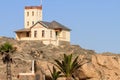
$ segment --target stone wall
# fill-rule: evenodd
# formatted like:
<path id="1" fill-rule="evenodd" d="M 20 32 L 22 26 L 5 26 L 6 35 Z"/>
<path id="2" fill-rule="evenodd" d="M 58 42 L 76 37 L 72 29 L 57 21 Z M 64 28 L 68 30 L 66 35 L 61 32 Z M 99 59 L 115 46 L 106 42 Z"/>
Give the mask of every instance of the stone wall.
<path id="1" fill-rule="evenodd" d="M 59 45 L 70 45 L 70 42 L 66 41 L 59 41 Z"/>

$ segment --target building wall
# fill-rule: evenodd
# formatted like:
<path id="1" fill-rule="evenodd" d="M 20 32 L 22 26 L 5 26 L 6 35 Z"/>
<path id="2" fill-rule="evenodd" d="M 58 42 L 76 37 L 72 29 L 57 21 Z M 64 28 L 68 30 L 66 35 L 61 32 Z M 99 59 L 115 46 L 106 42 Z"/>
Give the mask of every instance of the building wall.
<path id="1" fill-rule="evenodd" d="M 63 30 L 59 32 L 58 36 L 56 36 L 56 31 L 53 29 L 49 29 L 45 27 L 44 27 L 40 24 L 36 24 L 31 30 L 31 39 L 34 40 L 39 40 L 43 41 L 44 44 L 51 44 L 58 45 L 59 43 L 59 41 L 65 41 L 70 42 L 70 31 Z M 45 33 L 44 36 L 45 37 L 42 37 L 42 33 L 43 29 Z M 35 38 L 34 32 L 37 31 L 37 35 Z"/>
<path id="2" fill-rule="evenodd" d="M 56 44 L 56 42 L 55 31 L 52 29 L 48 29 L 45 27 L 44 27 L 40 24 L 36 24 L 31 30 L 31 40 L 40 40 L 45 44 Z M 44 31 L 44 37 L 41 35 L 43 34 L 42 31 Z M 35 38 L 35 30 L 37 33 Z"/>
<path id="3" fill-rule="evenodd" d="M 19 40 L 19 33 L 16 33 L 15 36 L 16 36 L 16 40 Z"/>
<path id="4" fill-rule="evenodd" d="M 66 41 L 70 42 L 70 31 L 62 30 L 60 33 L 59 40 L 62 41 Z"/>
<path id="5" fill-rule="evenodd" d="M 19 40 L 30 40 L 30 37 L 26 37 L 26 32 L 18 32 L 20 33 L 16 33 L 16 39 Z"/>
<path id="6" fill-rule="evenodd" d="M 39 23 L 37 24 L 31 28 L 30 37 L 26 37 L 26 33 L 17 33 L 16 37 L 18 41 L 19 40 L 39 40 L 43 42 L 43 43 L 47 45 L 48 44 L 59 45 L 59 42 L 63 41 L 64 42 L 70 42 L 70 31 L 63 30 L 59 31 L 58 30 L 58 35 L 56 35 L 56 31 L 53 29 L 49 29 L 45 27 Z M 44 34 L 43 32 L 44 30 Z"/>
<path id="7" fill-rule="evenodd" d="M 25 28 L 29 28 L 33 25 L 33 21 L 35 23 L 38 21 L 42 21 L 42 9 L 34 8 L 30 8 L 32 9 L 25 9 L 24 14 L 24 24 Z"/>
<path id="8" fill-rule="evenodd" d="M 42 30 L 46 31 L 44 33 L 47 34 L 46 32 L 47 32 L 47 28 L 43 27 L 41 24 L 37 24 L 32 28 L 31 29 L 31 39 L 34 40 L 38 40 L 47 39 L 47 36 L 45 34 L 43 38 L 42 36 Z M 35 30 L 36 32 L 36 38 L 35 35 Z"/>

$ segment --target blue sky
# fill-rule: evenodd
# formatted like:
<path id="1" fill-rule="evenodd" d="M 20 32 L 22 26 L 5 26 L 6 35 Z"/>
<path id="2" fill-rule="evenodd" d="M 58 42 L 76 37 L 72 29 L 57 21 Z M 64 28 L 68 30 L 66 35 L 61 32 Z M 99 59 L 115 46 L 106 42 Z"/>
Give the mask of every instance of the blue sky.
<path id="1" fill-rule="evenodd" d="M 43 4 L 42 2 L 43 8 L 43 20 L 46 21 L 50 21 L 55 20 L 67 26 L 72 29 L 71 34 L 71 43 L 74 44 L 78 44 L 82 47 L 87 49 L 91 49 L 94 50 L 99 53 L 104 52 L 109 52 L 120 53 L 120 0 L 43 0 Z M 24 6 L 33 5 L 38 5 L 40 4 L 40 0 L 1 0 L 0 3 L 0 36 L 3 36 L 14 37 L 15 35 L 13 31 L 24 27 Z"/>

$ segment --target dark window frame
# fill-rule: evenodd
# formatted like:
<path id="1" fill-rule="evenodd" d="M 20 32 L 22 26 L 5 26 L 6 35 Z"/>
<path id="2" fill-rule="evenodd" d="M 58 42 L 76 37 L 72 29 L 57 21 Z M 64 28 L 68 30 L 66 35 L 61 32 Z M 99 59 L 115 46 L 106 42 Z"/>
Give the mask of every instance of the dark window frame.
<path id="1" fill-rule="evenodd" d="M 26 32 L 26 37 L 30 37 L 30 33 L 28 32 Z"/>
<path id="2" fill-rule="evenodd" d="M 29 26 L 29 21 L 27 21 L 27 26 Z"/>
<path id="3" fill-rule="evenodd" d="M 29 16 L 29 12 L 27 12 L 27 16 Z"/>
<path id="4" fill-rule="evenodd" d="M 32 21 L 32 25 L 34 25 L 34 21 Z"/>
<path id="5" fill-rule="evenodd" d="M 35 30 L 34 33 L 34 38 L 37 38 L 37 30 Z"/>
<path id="6" fill-rule="evenodd" d="M 34 11 L 32 11 L 32 16 L 34 16 Z"/>
<path id="7" fill-rule="evenodd" d="M 45 37 L 45 30 L 42 30 L 42 37 Z"/>

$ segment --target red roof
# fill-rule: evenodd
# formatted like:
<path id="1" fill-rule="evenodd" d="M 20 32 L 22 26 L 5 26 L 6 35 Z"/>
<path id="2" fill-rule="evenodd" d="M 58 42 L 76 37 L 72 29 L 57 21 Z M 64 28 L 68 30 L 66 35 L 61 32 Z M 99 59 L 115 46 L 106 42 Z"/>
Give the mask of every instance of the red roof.
<path id="1" fill-rule="evenodd" d="M 25 9 L 42 9 L 42 6 L 25 6 Z"/>

